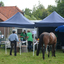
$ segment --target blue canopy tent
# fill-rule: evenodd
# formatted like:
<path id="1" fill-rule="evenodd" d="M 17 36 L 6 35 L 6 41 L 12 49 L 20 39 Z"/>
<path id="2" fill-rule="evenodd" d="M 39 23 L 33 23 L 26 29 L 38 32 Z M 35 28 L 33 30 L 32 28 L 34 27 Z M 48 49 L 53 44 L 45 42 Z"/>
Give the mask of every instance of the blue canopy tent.
<path id="1" fill-rule="evenodd" d="M 35 26 L 38 27 L 39 33 L 38 31 L 39 35 L 38 33 L 39 36 L 43 31 L 52 32 L 56 29 L 54 28 L 58 28 L 57 27 L 64 24 L 64 18 L 58 14 L 58 13 L 54 11 L 55 12 L 53 12 L 48 16 L 39 22 L 35 22 Z"/>
<path id="2" fill-rule="evenodd" d="M 36 22 L 35 25 L 37 27 L 57 27 L 64 24 L 64 18 L 58 14 L 58 13 L 54 11 L 55 12 L 53 12 L 48 16 L 41 21 L 40 22 Z"/>
<path id="3" fill-rule="evenodd" d="M 25 17 L 19 12 L 17 13 L 13 16 L 7 20 L 3 22 L 0 22 L 0 27 L 16 27 L 29 28 L 33 28 L 34 27 L 34 23 L 29 20 Z"/>
<path id="4" fill-rule="evenodd" d="M 34 24 L 33 22 L 27 19 L 26 17 L 23 16 L 20 12 L 17 13 L 15 15 L 8 19 L 9 19 L 3 22 L 0 22 L 0 27 L 21 27 L 21 28 L 34 28 L 35 25 Z M 21 46 L 20 46 L 21 47 Z M 21 48 L 20 49 L 21 49 Z M 21 53 L 20 53 L 21 54 Z"/>
<path id="5" fill-rule="evenodd" d="M 50 15 L 45 18 L 41 21 L 40 22 L 37 22 L 35 24 L 36 27 L 39 27 L 39 29 L 38 30 L 40 31 L 38 33 L 39 33 L 39 36 L 43 31 L 53 32 L 55 30 L 55 28 L 62 25 L 64 25 L 64 18 L 60 16 L 57 12 L 54 11 L 54 12 L 51 13 Z M 61 35 L 58 33 L 58 41 L 60 40 L 61 42 L 60 43 L 62 44 L 59 47 L 63 45 L 64 46 L 64 36 L 62 32 Z M 58 45 L 59 43 L 57 43 Z M 63 35 L 63 36 L 62 35 Z M 61 42 L 62 42 L 62 43 Z"/>

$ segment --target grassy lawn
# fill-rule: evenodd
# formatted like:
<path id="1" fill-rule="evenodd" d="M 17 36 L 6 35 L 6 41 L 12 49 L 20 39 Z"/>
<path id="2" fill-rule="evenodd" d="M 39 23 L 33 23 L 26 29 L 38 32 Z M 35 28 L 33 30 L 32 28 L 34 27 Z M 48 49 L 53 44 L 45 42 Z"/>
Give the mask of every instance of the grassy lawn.
<path id="1" fill-rule="evenodd" d="M 64 53 L 61 51 L 56 51 L 56 57 L 52 57 L 50 53 L 50 55 L 49 59 L 46 53 L 45 56 L 45 60 L 42 59 L 42 53 L 39 54 L 39 56 L 36 56 L 36 52 L 35 50 L 35 55 L 33 57 L 33 52 L 21 53 L 21 56 L 20 53 L 17 53 L 17 56 L 14 56 L 14 52 L 12 56 L 9 55 L 9 51 L 10 51 L 8 48 L 7 53 L 8 54 L 5 54 L 5 50 L 4 49 L 0 49 L 0 64 L 64 64 Z"/>

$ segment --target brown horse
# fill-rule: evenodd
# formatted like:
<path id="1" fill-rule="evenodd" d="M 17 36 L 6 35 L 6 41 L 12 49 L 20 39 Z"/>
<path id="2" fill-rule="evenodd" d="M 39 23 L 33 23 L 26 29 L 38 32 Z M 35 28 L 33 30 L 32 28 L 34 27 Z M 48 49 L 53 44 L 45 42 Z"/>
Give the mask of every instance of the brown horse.
<path id="1" fill-rule="evenodd" d="M 53 32 L 47 33 L 49 32 L 44 32 L 40 35 L 39 42 L 39 43 L 36 55 L 38 56 L 39 54 L 40 48 L 42 45 L 42 49 L 43 59 L 45 59 L 45 57 L 44 56 L 47 45 L 48 45 L 48 56 L 49 58 L 50 49 L 50 45 L 52 45 L 52 56 L 56 57 L 55 54 L 55 48 L 57 41 L 57 39 L 54 33 Z M 43 46 L 44 43 L 45 46 Z"/>

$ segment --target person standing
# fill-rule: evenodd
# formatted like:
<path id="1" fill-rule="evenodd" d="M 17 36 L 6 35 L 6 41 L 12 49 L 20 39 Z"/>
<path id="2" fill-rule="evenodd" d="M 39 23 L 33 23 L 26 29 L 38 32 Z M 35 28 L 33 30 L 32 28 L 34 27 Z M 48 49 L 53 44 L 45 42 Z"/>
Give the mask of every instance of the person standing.
<path id="1" fill-rule="evenodd" d="M 26 31 L 25 29 L 24 32 L 23 31 L 20 35 L 20 40 L 22 41 L 26 41 L 26 37 L 27 36 Z M 24 43 L 22 43 L 22 45 L 26 45 L 26 42 Z"/>
<path id="2" fill-rule="evenodd" d="M 27 37 L 25 29 L 24 32 L 21 33 L 20 36 L 21 41 L 25 41 L 26 39 L 26 35 Z"/>
<path id="3" fill-rule="evenodd" d="M 12 50 L 14 45 L 14 56 L 16 56 L 16 51 L 17 41 L 19 44 L 19 40 L 17 35 L 15 31 L 12 31 L 12 34 L 8 37 L 10 38 L 8 38 L 11 43 L 10 55 L 12 55 Z"/>
<path id="4" fill-rule="evenodd" d="M 33 42 L 32 34 L 28 28 L 27 33 L 28 31 L 27 35 L 28 45 L 28 51 L 30 52 L 32 48 L 32 45 L 31 45 Z"/>

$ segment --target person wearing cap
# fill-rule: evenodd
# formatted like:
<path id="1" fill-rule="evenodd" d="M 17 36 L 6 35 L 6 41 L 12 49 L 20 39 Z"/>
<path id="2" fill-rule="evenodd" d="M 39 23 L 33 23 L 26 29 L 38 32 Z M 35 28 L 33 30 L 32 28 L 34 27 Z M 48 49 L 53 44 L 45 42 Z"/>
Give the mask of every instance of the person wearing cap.
<path id="1" fill-rule="evenodd" d="M 32 45 L 31 45 L 33 41 L 32 34 L 28 28 L 27 32 L 27 36 L 28 44 L 28 51 L 30 52 L 32 48 Z"/>
<path id="2" fill-rule="evenodd" d="M 23 30 L 25 31 L 21 33 L 20 36 L 20 40 L 22 41 L 26 41 L 26 35 L 27 37 L 26 30 Z M 26 46 L 26 43 L 25 44 Z M 22 43 L 22 45 L 23 45 L 23 44 Z"/>
<path id="3" fill-rule="evenodd" d="M 12 31 L 12 33 L 8 38 L 11 43 L 10 55 L 12 55 L 12 50 L 14 45 L 14 56 L 16 56 L 16 49 L 17 41 L 19 44 L 19 40 L 18 37 L 16 33 L 16 31 Z"/>

